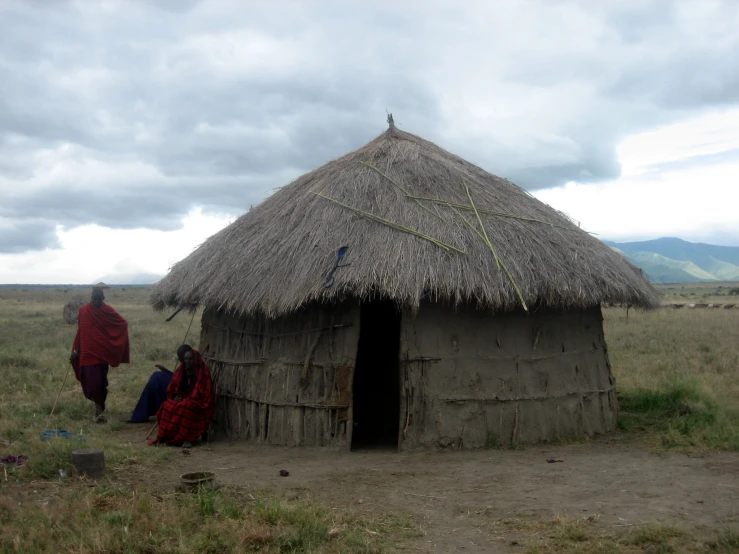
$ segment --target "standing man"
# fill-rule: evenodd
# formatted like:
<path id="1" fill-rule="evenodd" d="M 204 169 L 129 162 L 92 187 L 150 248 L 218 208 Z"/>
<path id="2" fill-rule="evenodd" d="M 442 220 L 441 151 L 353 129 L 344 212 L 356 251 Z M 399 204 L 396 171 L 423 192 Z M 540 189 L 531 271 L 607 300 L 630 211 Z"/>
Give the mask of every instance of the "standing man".
<path id="1" fill-rule="evenodd" d="M 106 423 L 103 413 L 107 396 L 108 376 L 109 366 L 116 367 L 122 363 L 130 363 L 128 328 L 126 320 L 111 307 L 105 304 L 103 289 L 108 287 L 101 283 L 93 287 L 91 302 L 81 307 L 79 311 L 78 330 L 74 341 L 72 354 L 70 360 L 77 378 L 81 383 L 84 395 L 96 404 L 95 423 Z"/>

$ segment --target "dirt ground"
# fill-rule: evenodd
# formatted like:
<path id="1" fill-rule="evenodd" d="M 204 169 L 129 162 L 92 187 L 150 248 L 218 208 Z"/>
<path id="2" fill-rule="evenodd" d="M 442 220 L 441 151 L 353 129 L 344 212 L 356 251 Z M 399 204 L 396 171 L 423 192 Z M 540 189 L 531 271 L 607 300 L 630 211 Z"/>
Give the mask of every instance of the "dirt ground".
<path id="1" fill-rule="evenodd" d="M 436 552 L 521 552 L 524 537 L 509 526 L 499 524 L 502 518 L 544 520 L 560 515 L 582 518 L 592 516 L 603 526 L 616 529 L 646 523 L 668 524 L 699 531 L 736 525 L 739 520 L 739 453 L 711 453 L 698 456 L 675 453 L 655 454 L 644 445 L 615 435 L 585 443 L 556 446 L 535 446 L 517 450 L 490 450 L 455 452 L 427 452 L 403 454 L 385 451 L 346 452 L 316 448 L 291 448 L 259 446 L 243 442 L 199 444 L 186 455 L 177 456 L 164 476 L 164 486 L 176 487 L 181 473 L 204 470 L 214 471 L 220 484 L 279 490 L 298 496 L 307 494 L 330 507 L 364 513 L 409 514 L 421 528 L 424 535 L 408 546 L 411 551 Z M 289 471 L 289 477 L 279 476 L 281 468 Z M 141 475 L 149 484 L 152 477 Z M 563 462 L 547 463 L 552 458 Z"/>

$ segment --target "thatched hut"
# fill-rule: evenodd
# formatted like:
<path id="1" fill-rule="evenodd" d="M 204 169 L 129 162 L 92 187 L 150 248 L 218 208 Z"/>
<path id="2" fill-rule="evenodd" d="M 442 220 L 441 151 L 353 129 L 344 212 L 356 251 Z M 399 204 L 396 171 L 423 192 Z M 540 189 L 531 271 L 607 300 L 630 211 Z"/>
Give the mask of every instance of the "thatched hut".
<path id="1" fill-rule="evenodd" d="M 66 323 L 70 324 L 74 324 L 78 323 L 79 309 L 90 300 L 81 295 L 75 295 L 63 308 L 63 318 Z"/>
<path id="2" fill-rule="evenodd" d="M 212 368 L 218 396 L 217 424 L 233 437 L 284 445 L 335 445 L 345 447 L 386 442 L 404 449 L 423 447 L 479 447 L 491 443 L 522 443 L 607 432 L 616 425 L 617 405 L 602 327 L 601 302 L 616 302 L 654 308 L 658 298 L 637 268 L 564 216 L 505 179 L 499 178 L 419 137 L 397 130 L 391 122 L 389 130 L 363 147 L 296 179 L 208 240 L 178 264 L 153 288 L 152 303 L 155 307 L 203 307 L 200 349 Z"/>

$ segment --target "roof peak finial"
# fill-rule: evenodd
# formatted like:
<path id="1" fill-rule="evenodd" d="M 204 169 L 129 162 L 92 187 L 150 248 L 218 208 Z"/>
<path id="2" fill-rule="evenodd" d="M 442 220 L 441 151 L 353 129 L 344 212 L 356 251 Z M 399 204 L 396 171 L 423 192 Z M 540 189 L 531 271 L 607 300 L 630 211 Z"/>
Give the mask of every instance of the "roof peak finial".
<path id="1" fill-rule="evenodd" d="M 389 130 L 394 133 L 396 129 L 392 113 L 388 112 L 387 118 L 387 122 L 389 126 Z"/>

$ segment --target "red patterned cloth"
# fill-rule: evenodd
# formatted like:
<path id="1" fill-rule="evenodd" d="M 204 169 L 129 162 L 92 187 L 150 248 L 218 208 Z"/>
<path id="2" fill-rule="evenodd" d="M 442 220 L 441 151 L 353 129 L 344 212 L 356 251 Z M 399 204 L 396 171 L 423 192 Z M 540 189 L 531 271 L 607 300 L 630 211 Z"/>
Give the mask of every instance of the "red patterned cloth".
<path id="1" fill-rule="evenodd" d="M 185 383 L 184 368 L 182 362 L 178 367 L 167 389 L 168 400 L 163 403 L 157 414 L 157 420 L 159 427 L 158 434 L 155 440 L 149 442 L 150 445 L 165 443 L 180 445 L 186 441 L 192 442 L 201 437 L 215 417 L 215 397 L 213 384 L 210 371 L 199 353 L 193 349 L 195 377 L 194 383 Z M 181 396 L 181 401 L 174 400 Z"/>
<path id="2" fill-rule="evenodd" d="M 79 350 L 79 357 L 72 362 L 78 380 L 80 380 L 79 367 L 106 364 L 116 367 L 122 363 L 130 363 L 130 349 L 127 321 L 111 307 L 104 303 L 98 309 L 91 303 L 80 307 L 77 334 L 74 341 L 73 350 Z"/>

